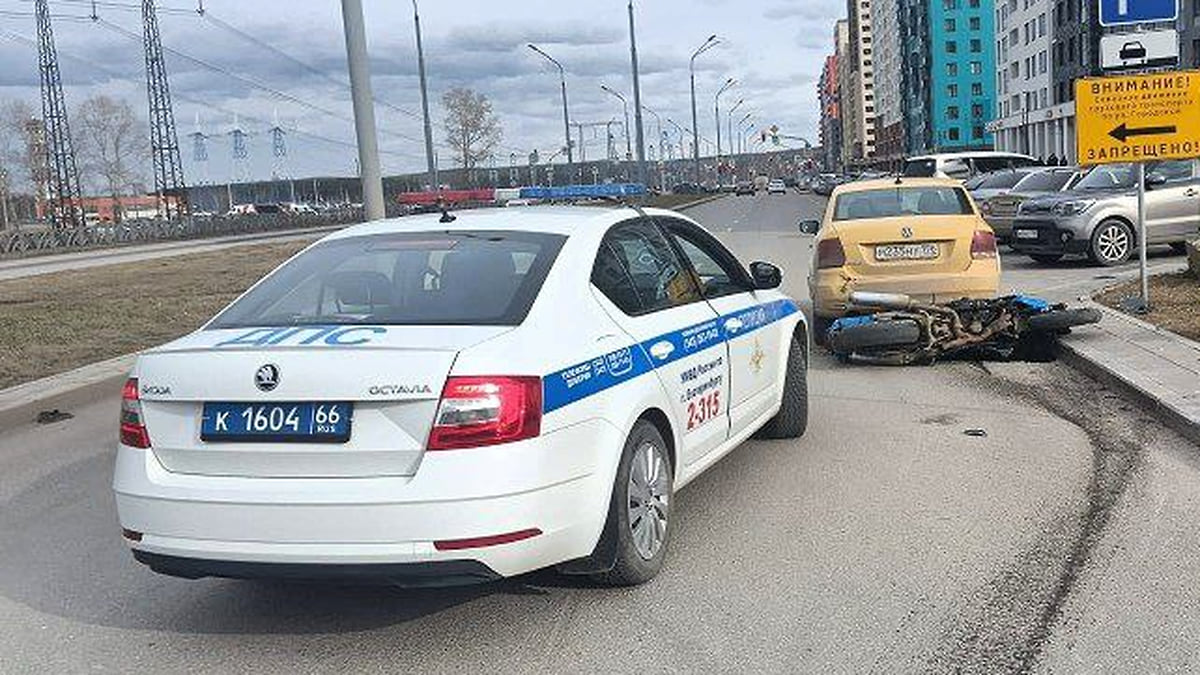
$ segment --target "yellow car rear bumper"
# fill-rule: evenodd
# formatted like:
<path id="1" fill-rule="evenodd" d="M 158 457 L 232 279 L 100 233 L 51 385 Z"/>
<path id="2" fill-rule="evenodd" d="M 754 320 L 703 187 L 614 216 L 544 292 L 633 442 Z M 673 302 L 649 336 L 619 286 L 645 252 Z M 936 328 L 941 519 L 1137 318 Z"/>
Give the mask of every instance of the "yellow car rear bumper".
<path id="1" fill-rule="evenodd" d="M 886 276 L 857 276 L 846 268 L 820 269 L 809 280 L 810 294 L 813 300 L 814 312 L 817 316 L 831 318 L 843 316 L 847 313 L 850 294 L 857 291 L 906 294 L 920 301 L 939 303 L 965 298 L 980 299 L 997 297 L 1000 279 L 1000 265 L 997 259 L 974 260 L 967 270 L 958 273 L 902 274 Z"/>

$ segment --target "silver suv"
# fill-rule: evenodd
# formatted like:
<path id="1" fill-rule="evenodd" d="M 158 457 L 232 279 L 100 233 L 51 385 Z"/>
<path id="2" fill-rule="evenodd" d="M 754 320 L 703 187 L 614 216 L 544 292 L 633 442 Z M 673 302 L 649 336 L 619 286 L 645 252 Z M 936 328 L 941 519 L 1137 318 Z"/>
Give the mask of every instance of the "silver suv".
<path id="1" fill-rule="evenodd" d="M 1013 234 L 1008 246 L 1041 262 L 1054 262 L 1069 254 L 1085 254 L 1098 264 L 1109 266 L 1122 264 L 1130 259 L 1136 247 L 1137 198 L 1136 193 L 1136 167 L 1129 163 L 1095 167 L 1069 191 L 1024 201 L 1013 224 Z M 1200 235 L 1200 167 L 1195 160 L 1152 162 L 1146 168 L 1147 245 L 1172 245 L 1179 253 L 1184 251 L 1184 242 Z"/>

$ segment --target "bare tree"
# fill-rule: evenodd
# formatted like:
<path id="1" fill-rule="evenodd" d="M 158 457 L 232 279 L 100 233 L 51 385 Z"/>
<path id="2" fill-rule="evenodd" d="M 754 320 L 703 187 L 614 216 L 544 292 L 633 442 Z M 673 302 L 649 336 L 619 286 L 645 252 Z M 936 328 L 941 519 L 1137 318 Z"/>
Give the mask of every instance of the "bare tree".
<path id="1" fill-rule="evenodd" d="M 73 127 L 78 137 L 75 147 L 79 157 L 81 174 L 84 179 L 114 199 L 114 219 L 118 221 L 122 218 L 119 198 L 144 182 L 144 170 L 149 153 L 148 130 L 144 122 L 137 117 L 127 102 L 115 100 L 105 95 L 96 95 L 81 103 L 73 118 Z"/>
<path id="2" fill-rule="evenodd" d="M 493 155 L 503 136 L 500 122 L 494 113 L 490 99 L 469 89 L 455 87 L 442 95 L 442 104 L 445 111 L 445 118 L 443 123 L 447 146 L 453 150 L 462 167 L 468 169 L 475 167 L 479 162 Z"/>
<path id="3" fill-rule="evenodd" d="M 8 187 L 14 192 L 23 189 L 32 190 L 32 176 L 44 162 L 44 157 L 34 155 L 38 146 L 30 141 L 30 122 L 36 120 L 37 116 L 29 103 L 20 99 L 11 99 L 0 102 L 0 168 L 4 169 L 8 177 Z"/>

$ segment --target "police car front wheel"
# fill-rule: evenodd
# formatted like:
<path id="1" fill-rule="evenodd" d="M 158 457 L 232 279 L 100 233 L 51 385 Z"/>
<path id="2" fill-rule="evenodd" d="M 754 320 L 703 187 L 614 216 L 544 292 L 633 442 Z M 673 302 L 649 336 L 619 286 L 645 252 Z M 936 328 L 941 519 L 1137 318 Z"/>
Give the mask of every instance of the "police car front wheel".
<path id="1" fill-rule="evenodd" d="M 802 437 L 806 431 L 808 422 L 807 377 L 807 367 L 806 346 L 795 338 L 791 341 L 780 411 L 757 432 L 756 438 L 765 439 L 792 439 Z"/>
<path id="2" fill-rule="evenodd" d="M 634 426 L 626 441 L 615 482 L 606 529 L 615 537 L 615 563 L 611 569 L 594 577 L 599 582 L 616 586 L 626 586 L 644 583 L 654 577 L 662 567 L 672 530 L 673 468 L 665 442 L 657 427 L 645 420 L 639 420 Z"/>

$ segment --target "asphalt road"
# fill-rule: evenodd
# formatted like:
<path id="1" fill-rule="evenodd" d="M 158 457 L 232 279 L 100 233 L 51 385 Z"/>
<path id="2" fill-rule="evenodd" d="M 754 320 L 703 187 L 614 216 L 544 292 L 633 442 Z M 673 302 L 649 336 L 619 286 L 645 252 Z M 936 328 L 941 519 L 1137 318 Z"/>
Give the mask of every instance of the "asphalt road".
<path id="1" fill-rule="evenodd" d="M 72 411 L 73 420 L 0 432 L 0 670 L 4 672 L 797 672 L 1182 672 L 1200 668 L 1195 628 L 1200 624 L 1200 452 L 1118 395 L 1057 364 L 952 364 L 906 369 L 844 367 L 819 354 L 813 364 L 810 432 L 798 442 L 748 442 L 681 493 L 668 566 L 657 580 L 643 587 L 613 591 L 543 573 L 482 587 L 434 591 L 204 580 L 189 582 L 155 576 L 132 561 L 118 537 L 110 489 L 117 403 L 115 396 Z M 820 206 L 811 196 L 724 199 L 691 211 L 742 255 L 783 264 L 787 289 L 802 298 L 810 244 L 790 224 Z"/>

